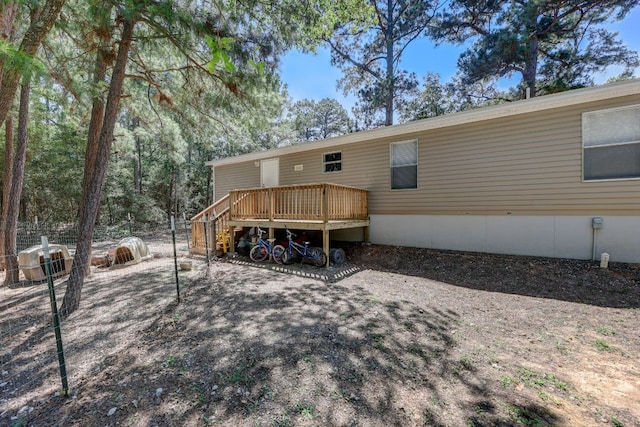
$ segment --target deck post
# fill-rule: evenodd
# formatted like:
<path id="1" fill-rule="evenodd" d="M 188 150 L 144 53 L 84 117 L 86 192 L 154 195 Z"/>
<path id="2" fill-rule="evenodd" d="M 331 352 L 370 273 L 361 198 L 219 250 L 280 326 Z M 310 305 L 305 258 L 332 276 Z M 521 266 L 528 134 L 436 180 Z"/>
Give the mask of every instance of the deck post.
<path id="1" fill-rule="evenodd" d="M 275 206 L 273 189 L 270 186 L 267 191 L 268 205 L 268 218 L 271 223 L 274 219 L 274 208 Z"/>
<path id="2" fill-rule="evenodd" d="M 330 236 L 330 232 L 325 225 L 325 226 L 323 230 L 323 250 L 325 253 L 327 257 L 325 267 L 328 267 L 330 264 L 329 253 L 330 255 L 330 239 L 329 241 Z"/>
<path id="3" fill-rule="evenodd" d="M 208 220 L 208 225 L 209 237 L 210 241 L 209 248 L 210 252 L 213 248 L 213 252 L 214 256 L 215 254 L 217 243 L 215 239 L 214 232 L 215 213 L 211 215 L 209 215 Z"/>
<path id="4" fill-rule="evenodd" d="M 229 220 L 233 220 L 235 216 L 235 192 L 230 190 L 229 195 Z"/>
<path id="5" fill-rule="evenodd" d="M 235 254 L 235 226 L 233 226 L 227 225 L 227 230 L 229 237 L 229 251 L 231 254 Z"/>
<path id="6" fill-rule="evenodd" d="M 323 183 L 323 191 L 322 210 L 323 222 L 328 225 L 329 215 L 329 185 L 325 183 L 324 185 Z"/>
<path id="7" fill-rule="evenodd" d="M 330 193 L 329 184 L 325 183 L 323 186 L 323 207 L 322 205 L 323 213 L 322 211 L 323 219 L 323 249 L 327 257 L 325 267 L 328 267 L 330 262 L 329 257 L 329 248 L 330 244 L 329 239 L 329 231 L 328 227 L 329 219 L 329 207 Z"/>

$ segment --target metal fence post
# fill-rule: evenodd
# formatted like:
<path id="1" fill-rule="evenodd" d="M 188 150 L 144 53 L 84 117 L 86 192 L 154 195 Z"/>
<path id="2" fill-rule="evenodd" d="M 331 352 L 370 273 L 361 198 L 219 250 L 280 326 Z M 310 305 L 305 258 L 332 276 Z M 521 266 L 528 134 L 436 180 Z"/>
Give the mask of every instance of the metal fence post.
<path id="1" fill-rule="evenodd" d="M 54 331 L 55 333 L 59 367 L 62 384 L 62 396 L 69 396 L 66 367 L 63 347 L 60 326 L 59 314 L 55 297 L 55 293 L 51 260 L 49 251 L 48 240 L 47 236 L 41 236 L 41 240 L 43 249 L 45 273 L 47 278 L 50 298 Z"/>
<path id="2" fill-rule="evenodd" d="M 180 302 L 180 294 L 179 281 L 178 270 L 177 253 L 176 249 L 175 226 L 175 219 L 173 215 L 171 217 L 171 229 L 173 245 L 174 260 L 175 278 L 176 283 L 177 301 Z"/>

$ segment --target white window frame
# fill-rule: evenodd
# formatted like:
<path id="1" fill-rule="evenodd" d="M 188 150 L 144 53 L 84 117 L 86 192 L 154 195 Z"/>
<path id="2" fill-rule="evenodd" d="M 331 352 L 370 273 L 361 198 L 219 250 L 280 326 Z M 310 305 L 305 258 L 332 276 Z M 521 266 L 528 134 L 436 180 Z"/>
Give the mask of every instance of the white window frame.
<path id="1" fill-rule="evenodd" d="M 389 148 L 389 183 L 391 191 L 414 191 L 419 188 L 418 179 L 419 152 L 418 139 L 411 139 L 409 140 L 397 141 L 390 143 Z M 415 178 L 416 186 L 411 188 L 393 188 L 393 171 L 394 167 L 406 167 L 408 166 L 415 166 Z M 411 143 L 415 144 L 415 148 L 416 154 L 415 163 L 398 166 L 394 166 L 393 149 L 394 145 L 406 144 Z"/>
<path id="2" fill-rule="evenodd" d="M 640 121 L 632 119 L 631 126 L 635 125 L 637 129 L 631 131 L 630 139 L 600 143 L 592 141 L 591 127 L 595 124 L 597 129 L 611 129 L 611 126 L 603 126 L 599 123 L 592 123 L 597 120 L 597 116 L 604 116 L 605 121 L 607 113 L 613 115 L 617 112 L 621 112 L 631 110 L 635 110 L 640 117 L 640 104 L 592 111 L 582 113 L 582 182 L 589 182 L 613 181 L 630 180 L 640 180 L 640 165 L 638 166 L 639 170 L 637 176 L 621 177 L 586 177 L 587 169 L 585 165 L 589 149 L 594 149 L 612 147 L 618 147 L 636 145 L 640 145 Z"/>
<path id="3" fill-rule="evenodd" d="M 328 152 L 322 153 L 322 173 L 325 174 L 341 173 L 343 169 L 343 164 L 342 151 L 332 151 Z M 326 156 L 332 154 L 340 154 L 340 160 L 338 161 L 326 161 Z M 340 170 L 327 171 L 326 166 L 332 164 L 340 164 Z"/>

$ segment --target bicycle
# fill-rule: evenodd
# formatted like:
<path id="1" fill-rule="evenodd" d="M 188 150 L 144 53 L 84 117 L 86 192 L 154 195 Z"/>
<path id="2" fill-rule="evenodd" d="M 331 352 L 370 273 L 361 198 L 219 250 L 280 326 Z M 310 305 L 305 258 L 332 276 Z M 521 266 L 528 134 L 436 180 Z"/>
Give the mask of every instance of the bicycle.
<path id="1" fill-rule="evenodd" d="M 314 247 L 310 247 L 308 242 L 304 242 L 304 245 L 293 240 L 296 235 L 288 229 L 285 224 L 285 228 L 287 235 L 288 244 L 281 256 L 281 262 L 284 264 L 292 264 L 300 256 L 301 260 L 305 258 L 312 260 L 314 265 L 318 267 L 322 267 L 326 265 L 327 260 L 327 256 L 321 248 Z"/>
<path id="2" fill-rule="evenodd" d="M 275 262 L 281 264 L 282 262 L 281 258 L 283 253 L 285 252 L 285 248 L 281 245 L 274 245 L 275 238 L 270 238 L 265 241 L 262 236 L 266 231 L 257 227 L 258 240 L 256 245 L 251 250 L 249 254 L 251 260 L 258 262 L 264 261 L 267 257 L 271 256 Z"/>

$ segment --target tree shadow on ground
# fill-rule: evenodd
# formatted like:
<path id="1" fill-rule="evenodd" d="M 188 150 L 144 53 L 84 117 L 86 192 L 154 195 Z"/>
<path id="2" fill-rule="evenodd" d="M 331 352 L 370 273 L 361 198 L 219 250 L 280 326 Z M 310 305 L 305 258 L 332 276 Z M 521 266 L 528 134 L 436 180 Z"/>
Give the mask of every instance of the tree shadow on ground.
<path id="1" fill-rule="evenodd" d="M 69 377 L 75 372 L 79 376 L 88 375 L 92 369 L 101 364 L 104 356 L 118 349 L 120 340 L 133 329 L 142 327 L 154 318 L 156 313 L 147 309 L 137 311 L 135 307 L 152 306 L 164 307 L 174 300 L 176 295 L 173 266 L 161 260 L 161 265 L 150 264 L 149 269 L 142 271 L 145 265 L 113 272 L 106 270 L 98 271 L 87 277 L 82 291 L 83 301 L 80 308 L 69 321 L 61 323 L 62 339 Z M 37 284 L 38 289 L 29 290 L 3 302 L 0 320 L 0 365 L 2 372 L 0 379 L 0 425 L 4 416 L 12 415 L 22 407 L 34 390 L 47 393 L 61 389 L 61 380 L 58 368 L 58 356 L 52 322 L 51 304 L 46 282 Z M 55 283 L 58 307 L 66 289 L 64 278 Z M 81 331 L 71 338 L 68 333 L 70 326 Z"/>
<path id="2" fill-rule="evenodd" d="M 347 259 L 360 268 L 363 268 L 425 278 L 471 289 L 529 296 L 614 308 L 640 308 L 640 264 L 610 263 L 608 269 L 601 269 L 599 264 L 591 261 L 566 259 L 491 254 L 376 245 L 358 245 L 347 246 Z"/>
<path id="3" fill-rule="evenodd" d="M 157 290 L 126 287 L 126 278 L 113 284 L 117 291 L 102 293 L 91 301 L 84 322 L 101 321 L 88 315 L 115 302 L 127 302 L 102 336 L 95 336 L 74 347 L 79 354 L 95 353 L 100 340 L 116 337 L 118 327 L 129 328 L 128 321 L 136 322 L 136 340 L 112 344 L 118 349 L 104 357 L 78 382 L 78 399 L 63 402 L 61 397 L 48 411 L 34 412 L 30 421 L 55 425 L 112 424 L 180 426 L 187 425 L 322 425 L 327 426 L 360 425 L 400 426 L 413 425 L 451 425 L 449 405 L 457 403 L 465 415 L 467 425 L 526 425 L 530 421 L 553 426 L 559 421 L 552 413 L 512 396 L 495 394 L 459 356 L 453 331 L 460 321 L 460 313 L 426 304 L 381 298 L 360 287 L 346 287 L 300 276 L 296 283 L 286 282 L 282 272 L 263 269 L 230 267 L 192 284 L 180 304 L 165 301 L 151 314 L 133 305 L 155 297 Z"/>

